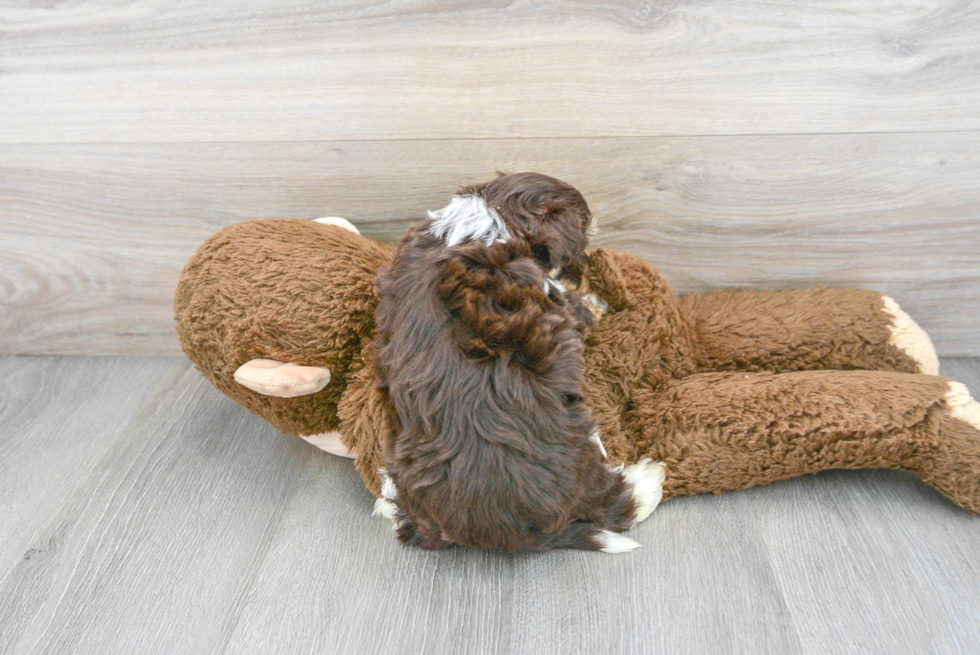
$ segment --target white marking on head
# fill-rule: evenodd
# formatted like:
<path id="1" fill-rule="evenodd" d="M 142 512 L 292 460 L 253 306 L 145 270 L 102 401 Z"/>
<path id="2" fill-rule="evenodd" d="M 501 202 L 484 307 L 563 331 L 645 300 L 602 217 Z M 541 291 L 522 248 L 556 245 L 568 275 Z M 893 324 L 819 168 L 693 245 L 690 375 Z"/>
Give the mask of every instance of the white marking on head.
<path id="1" fill-rule="evenodd" d="M 623 535 L 606 530 L 605 529 L 592 537 L 600 547 L 600 552 L 615 554 L 628 552 L 640 547 L 639 543 Z"/>
<path id="2" fill-rule="evenodd" d="M 450 247 L 473 241 L 480 240 L 489 246 L 496 242 L 507 240 L 510 235 L 503 220 L 495 210 L 489 207 L 483 197 L 477 194 L 454 195 L 449 204 L 440 210 L 427 212 L 428 218 L 432 221 L 428 231 L 430 235 L 443 240 Z"/>

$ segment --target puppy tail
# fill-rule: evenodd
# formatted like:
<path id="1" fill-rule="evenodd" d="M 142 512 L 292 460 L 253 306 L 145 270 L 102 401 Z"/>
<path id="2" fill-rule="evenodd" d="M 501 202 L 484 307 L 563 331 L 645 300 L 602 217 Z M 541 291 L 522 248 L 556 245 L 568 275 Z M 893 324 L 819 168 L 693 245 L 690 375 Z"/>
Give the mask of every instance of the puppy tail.
<path id="1" fill-rule="evenodd" d="M 599 528 L 595 523 L 580 521 L 573 523 L 563 532 L 545 537 L 542 542 L 542 549 L 566 548 L 595 551 L 615 554 L 628 552 L 640 547 L 639 543 L 621 534 Z"/>

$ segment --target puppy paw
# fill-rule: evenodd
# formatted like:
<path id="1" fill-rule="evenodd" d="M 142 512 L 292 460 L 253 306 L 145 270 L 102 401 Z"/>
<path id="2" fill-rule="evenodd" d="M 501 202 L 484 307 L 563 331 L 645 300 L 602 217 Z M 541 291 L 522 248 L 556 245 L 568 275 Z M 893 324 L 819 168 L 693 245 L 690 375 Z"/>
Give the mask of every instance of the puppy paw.
<path id="1" fill-rule="evenodd" d="M 376 499 L 372 513 L 372 516 L 380 516 L 393 522 L 393 526 L 395 530 L 399 530 L 398 507 L 396 503 L 398 495 L 397 490 L 393 481 L 387 474 L 386 469 L 379 469 L 379 475 L 382 481 L 382 497 Z"/>
<path id="2" fill-rule="evenodd" d="M 598 431 L 594 431 L 589 438 L 590 441 L 594 443 L 602 455 L 603 459 L 608 459 L 607 452 L 601 440 L 601 437 Z"/>
<path id="3" fill-rule="evenodd" d="M 624 471 L 625 480 L 633 487 L 633 496 L 636 507 L 636 514 L 634 525 L 646 519 L 661 502 L 663 495 L 663 486 L 666 476 L 666 465 L 662 462 L 653 462 L 650 458 L 645 458 L 636 464 L 626 467 Z"/>
<path id="4" fill-rule="evenodd" d="M 372 513 L 372 516 L 379 516 L 394 522 L 396 520 L 397 508 L 395 503 L 384 498 L 376 499 Z"/>

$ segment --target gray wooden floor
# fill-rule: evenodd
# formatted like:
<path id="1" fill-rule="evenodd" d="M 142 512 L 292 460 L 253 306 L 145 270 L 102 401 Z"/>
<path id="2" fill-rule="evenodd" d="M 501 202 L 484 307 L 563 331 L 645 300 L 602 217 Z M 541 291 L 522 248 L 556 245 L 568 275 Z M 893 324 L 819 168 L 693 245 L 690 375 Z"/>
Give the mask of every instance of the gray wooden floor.
<path id="1" fill-rule="evenodd" d="M 518 556 L 462 549 L 430 553 L 398 545 L 388 524 L 368 515 L 373 500 L 348 462 L 278 433 L 214 391 L 182 358 L 0 357 L 0 652 L 6 653 L 590 653 L 980 653 L 980 520 L 953 506 L 913 476 L 889 471 L 831 472 L 719 497 L 680 498 L 667 503 L 633 533 L 645 547 L 631 554 L 617 556 L 567 551 Z M 980 392 L 980 359 L 943 360 L 943 372 Z"/>

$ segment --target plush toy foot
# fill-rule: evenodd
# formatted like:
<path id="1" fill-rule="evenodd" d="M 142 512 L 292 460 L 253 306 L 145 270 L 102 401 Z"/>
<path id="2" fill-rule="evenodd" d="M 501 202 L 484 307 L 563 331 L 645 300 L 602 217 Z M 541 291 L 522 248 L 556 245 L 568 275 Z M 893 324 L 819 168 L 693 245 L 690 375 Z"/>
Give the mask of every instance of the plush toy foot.
<path id="1" fill-rule="evenodd" d="M 322 218 L 314 219 L 314 221 L 322 224 L 334 225 L 350 231 L 356 234 L 360 234 L 359 230 L 351 223 L 346 219 L 339 217 L 324 217 Z"/>
<path id="2" fill-rule="evenodd" d="M 312 445 L 320 449 L 337 456 L 348 458 L 355 458 L 357 454 L 350 451 L 344 444 L 340 433 L 336 431 L 327 432 L 299 437 Z"/>
<path id="3" fill-rule="evenodd" d="M 624 476 L 633 488 L 633 495 L 636 506 L 636 514 L 634 525 L 648 518 L 660 503 L 663 496 L 663 484 L 666 478 L 666 465 L 662 462 L 654 462 L 648 457 L 635 464 L 625 468 Z"/>
<path id="4" fill-rule="evenodd" d="M 240 366 L 234 374 L 235 381 L 251 390 L 264 395 L 286 398 L 290 398 L 315 393 L 323 389 L 330 381 L 330 371 L 326 368 L 310 366 L 302 366 L 292 363 L 285 363 L 269 359 L 253 359 Z"/>
<path id="5" fill-rule="evenodd" d="M 980 514 L 980 404 L 972 398 L 964 384 L 951 381 L 944 399 L 948 415 L 940 424 L 940 434 L 939 451 L 935 457 L 921 465 L 921 477 L 960 506 L 975 514 Z"/>
<path id="6" fill-rule="evenodd" d="M 884 304 L 883 311 L 893 318 L 889 329 L 891 336 L 888 342 L 903 351 L 919 365 L 920 373 L 931 375 L 939 375 L 939 361 L 934 347 L 928 334 L 905 312 L 901 309 L 896 301 L 888 296 L 882 296 Z"/>

